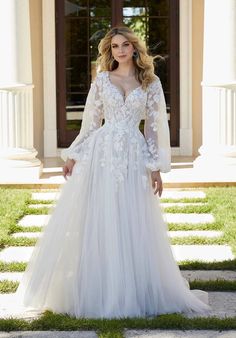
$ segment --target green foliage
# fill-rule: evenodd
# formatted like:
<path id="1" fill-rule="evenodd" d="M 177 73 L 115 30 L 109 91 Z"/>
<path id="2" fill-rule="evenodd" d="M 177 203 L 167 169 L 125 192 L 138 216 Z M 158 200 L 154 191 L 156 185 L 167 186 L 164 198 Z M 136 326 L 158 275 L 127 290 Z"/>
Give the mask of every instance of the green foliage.
<path id="1" fill-rule="evenodd" d="M 220 279 L 216 279 L 218 280 L 211 280 L 207 281 L 197 280 L 189 282 L 191 290 L 192 289 L 199 289 L 209 291 L 236 291 L 236 281 L 226 280 Z"/>
<path id="2" fill-rule="evenodd" d="M 176 203 L 174 202 L 183 203 L 206 203 L 208 202 L 208 198 L 207 197 L 205 198 L 183 198 L 177 199 L 165 198 L 161 198 L 161 203 Z M 201 189 L 191 189 L 191 191 L 194 190 L 203 190 Z M 189 205 L 188 207 L 190 207 Z"/>
<path id="3" fill-rule="evenodd" d="M 181 270 L 229 270 L 236 271 L 236 259 L 232 260 L 227 260 L 219 262 L 211 262 L 191 261 L 185 261 L 179 262 L 179 266 Z"/>
<path id="4" fill-rule="evenodd" d="M 2 239 L 1 242 L 0 242 L 3 247 L 16 246 L 33 246 L 35 245 L 37 240 L 36 238 L 18 237 L 19 238 L 9 237 L 9 236 L 7 237 Z"/>
<path id="5" fill-rule="evenodd" d="M 19 282 L 11 281 L 7 280 L 3 280 L 1 281 L 0 282 L 0 293 L 14 293 L 16 291 L 19 284 Z"/>
<path id="6" fill-rule="evenodd" d="M 202 213 L 209 213 L 212 211 L 211 207 L 207 204 L 203 205 L 199 205 L 193 206 L 195 205 L 180 206 L 176 206 L 166 207 L 163 209 L 165 213 Z"/>
<path id="7" fill-rule="evenodd" d="M 56 330 L 60 331 L 95 330 L 99 335 L 99 337 L 107 338 L 122 337 L 122 333 L 126 330 L 130 329 L 145 330 L 163 329 L 190 330 L 223 330 L 236 329 L 236 317 L 219 319 L 214 317 L 206 317 L 188 318 L 181 314 L 169 314 L 145 318 L 138 317 L 114 319 L 91 319 L 81 318 L 77 319 L 64 314 L 55 314 L 47 310 L 41 317 L 30 322 L 16 319 L 0 319 L 0 331 L 17 331 L 24 330 L 39 331 Z"/>
<path id="8" fill-rule="evenodd" d="M 46 208 L 48 204 L 52 204 L 56 202 L 53 200 L 30 200 L 29 202 L 28 200 L 28 205 L 31 205 L 36 204 L 34 205 L 41 204 L 45 204 L 45 206 Z M 51 190 L 50 191 L 51 193 Z"/>
<path id="9" fill-rule="evenodd" d="M 28 263 L 22 262 L 13 262 L 9 263 L 3 262 L 0 261 L 0 272 L 21 272 L 25 271 L 27 264 Z"/>
<path id="10" fill-rule="evenodd" d="M 227 187 L 225 188 L 210 188 L 204 189 L 207 194 L 210 207 L 217 223 L 221 223 L 225 238 L 229 245 L 231 246 L 234 253 L 236 256 L 236 187 Z"/>
<path id="11" fill-rule="evenodd" d="M 51 207 L 46 204 L 45 205 L 44 203 L 45 207 L 39 208 L 32 208 L 28 207 L 25 214 L 28 215 L 43 215 L 48 214 L 51 209 Z"/>
<path id="12" fill-rule="evenodd" d="M 175 231 L 182 230 L 180 231 L 197 230 L 223 230 L 223 226 L 222 223 L 216 222 L 212 223 L 208 223 L 204 224 L 199 223 L 194 224 L 182 223 L 175 224 L 177 223 L 168 223 L 168 229 L 171 231 Z"/>
<path id="13" fill-rule="evenodd" d="M 18 220 L 20 220 L 24 215 L 27 207 L 27 203 L 31 197 L 31 191 L 27 190 L 19 189 L 8 189 L 0 188 L 0 240 L 5 239 L 4 240 L 8 237 L 10 232 L 10 228 L 16 224 Z M 1 247 L 2 247 L 2 243 L 0 243 Z"/>
<path id="14" fill-rule="evenodd" d="M 10 319 L 1 319 L 0 317 L 0 331 L 6 332 L 15 331 L 30 331 L 31 329 L 31 323 L 26 321 L 27 320 L 8 318 Z"/>

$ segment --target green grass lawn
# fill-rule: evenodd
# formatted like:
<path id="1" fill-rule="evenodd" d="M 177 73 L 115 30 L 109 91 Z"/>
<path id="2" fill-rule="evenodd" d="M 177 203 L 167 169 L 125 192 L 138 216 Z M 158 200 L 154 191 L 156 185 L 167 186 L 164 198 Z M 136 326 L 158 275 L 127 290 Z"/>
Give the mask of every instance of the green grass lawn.
<path id="1" fill-rule="evenodd" d="M 2 189 L 1 187 L 0 192 L 0 247 L 1 249 L 7 246 L 10 239 L 10 233 L 11 233 L 10 229 L 16 225 L 18 220 L 20 220 L 25 214 L 31 197 L 31 193 L 29 190 L 15 189 Z"/>
<path id="2" fill-rule="evenodd" d="M 119 338 L 124 337 L 124 330 L 134 330 L 132 329 L 141 330 L 153 330 L 157 329 L 184 330 L 225 330 L 236 329 L 236 318 L 229 318 L 219 319 L 214 317 L 208 318 L 191 318 L 191 319 L 179 314 L 172 314 L 162 315 L 151 318 L 142 318 L 138 317 L 134 318 L 102 319 L 94 319 L 78 318 L 78 319 L 65 315 L 59 314 L 55 314 L 47 310 L 40 318 L 32 321 L 29 321 L 17 319 L 0 319 L 0 331 L 39 331 L 56 330 L 60 331 L 93 330 L 97 332 L 100 338 Z"/>

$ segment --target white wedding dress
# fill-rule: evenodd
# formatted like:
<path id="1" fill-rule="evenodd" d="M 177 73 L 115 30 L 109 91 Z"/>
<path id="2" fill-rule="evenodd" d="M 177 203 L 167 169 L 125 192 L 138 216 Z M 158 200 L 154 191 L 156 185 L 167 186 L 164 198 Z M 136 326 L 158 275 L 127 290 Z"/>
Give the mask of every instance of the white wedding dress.
<path id="1" fill-rule="evenodd" d="M 78 317 L 103 318 L 146 316 L 178 312 L 190 313 L 194 312 L 203 313 L 211 309 L 207 304 L 207 293 L 199 290 L 190 291 L 187 282 L 183 279 L 173 256 L 167 233 L 167 227 L 160 208 L 160 202 L 151 185 L 151 171 L 157 169 L 164 173 L 170 171 L 170 144 L 165 99 L 159 77 L 144 91 L 140 85 L 125 98 L 116 86 L 112 84 L 108 72 L 100 72 L 92 84 L 87 98 L 81 132 L 69 148 L 62 153 L 64 160 L 68 157 L 76 160 L 72 175 L 62 188 L 60 197 L 42 236 L 37 243 L 31 259 L 17 292 L 22 298 L 25 306 L 41 310 L 50 309 L 56 312 L 65 313 Z M 145 116 L 145 138 L 139 129 L 139 123 Z M 101 125 L 104 117 L 105 123 Z"/>

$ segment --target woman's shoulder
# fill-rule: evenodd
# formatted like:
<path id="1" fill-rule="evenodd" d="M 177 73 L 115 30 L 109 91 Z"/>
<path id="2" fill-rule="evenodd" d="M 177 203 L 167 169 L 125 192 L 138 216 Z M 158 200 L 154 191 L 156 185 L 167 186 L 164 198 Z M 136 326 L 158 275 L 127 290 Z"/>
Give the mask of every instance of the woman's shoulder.
<path id="1" fill-rule="evenodd" d="M 153 79 L 151 83 L 149 83 L 148 88 L 148 90 L 154 90 L 159 88 L 161 84 L 160 78 L 155 74 L 154 73 Z"/>
<path id="2" fill-rule="evenodd" d="M 107 76 L 108 72 L 109 71 L 99 71 L 101 72 L 97 72 L 95 80 L 96 79 L 102 79 Z"/>
<path id="3" fill-rule="evenodd" d="M 103 80 L 107 75 L 107 71 L 100 71 L 102 72 L 97 72 L 91 84 L 92 84 L 96 85 L 100 87 L 103 83 L 104 80 Z"/>
<path id="4" fill-rule="evenodd" d="M 160 84 L 160 79 L 155 73 L 153 79 L 153 81 L 149 84 L 151 85 Z"/>

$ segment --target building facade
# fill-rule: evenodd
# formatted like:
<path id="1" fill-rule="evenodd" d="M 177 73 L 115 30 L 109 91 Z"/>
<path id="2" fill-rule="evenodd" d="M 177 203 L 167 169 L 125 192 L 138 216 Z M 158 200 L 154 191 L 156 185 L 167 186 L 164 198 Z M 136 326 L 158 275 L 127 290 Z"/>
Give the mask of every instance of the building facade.
<path id="1" fill-rule="evenodd" d="M 68 146 L 79 131 L 86 97 L 91 81 L 95 74 L 95 62 L 97 55 L 97 45 L 108 29 L 117 24 L 124 23 L 136 31 L 147 43 L 151 54 L 161 56 L 156 62 L 156 72 L 162 82 L 166 100 L 171 136 L 172 154 L 176 156 L 197 156 L 194 165 L 199 167 L 220 165 L 229 166 L 236 165 L 236 4 L 236 0 L 122 0 L 105 0 L 101 1 L 81 0 L 0 0 L 0 40 L 3 52 L 0 57 L 0 85 L 1 117 L 0 160 L 3 166 L 10 168 L 27 169 L 30 174 L 39 175 L 43 164 L 36 158 L 58 157 L 62 148 Z"/>

